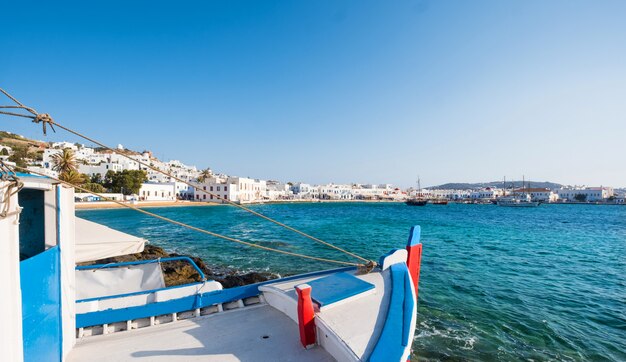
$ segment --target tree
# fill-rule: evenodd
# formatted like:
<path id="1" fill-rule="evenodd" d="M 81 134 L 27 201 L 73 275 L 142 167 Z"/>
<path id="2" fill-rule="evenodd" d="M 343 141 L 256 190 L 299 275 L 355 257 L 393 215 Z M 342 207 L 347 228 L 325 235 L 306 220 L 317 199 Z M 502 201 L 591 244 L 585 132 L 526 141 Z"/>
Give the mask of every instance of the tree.
<path id="1" fill-rule="evenodd" d="M 147 181 L 146 171 L 140 170 L 124 170 L 120 172 L 114 172 L 109 170 L 105 176 L 104 182 L 104 186 L 114 193 L 122 193 L 126 195 L 137 194 L 139 191 L 143 182 Z"/>
<path id="2" fill-rule="evenodd" d="M 7 159 L 12 162 L 13 162 L 19 167 L 23 167 L 23 168 L 27 167 L 26 159 L 28 158 L 28 151 L 27 147 L 21 146 L 15 146 L 13 149 L 13 154 Z"/>
<path id="3" fill-rule="evenodd" d="M 57 172 L 61 175 L 69 173 L 71 171 L 77 172 L 77 165 L 75 156 L 73 151 L 68 148 L 64 148 L 61 153 L 57 153 L 51 156 L 52 161 L 53 165 L 52 169 Z"/>
<path id="4" fill-rule="evenodd" d="M 73 185 L 82 185 L 85 181 L 83 174 L 82 174 L 75 170 L 71 170 L 62 173 L 59 175 L 59 179 Z"/>
<path id="5" fill-rule="evenodd" d="M 579 202 L 585 202 L 587 199 L 587 195 L 585 194 L 576 194 L 574 197 L 575 200 Z"/>
<path id="6" fill-rule="evenodd" d="M 84 184 L 83 183 L 82 187 L 90 191 L 97 193 L 104 193 L 106 192 L 106 188 L 100 184 L 98 183 L 88 182 Z"/>
<path id="7" fill-rule="evenodd" d="M 4 156 L 8 156 L 9 154 L 7 149 L 6 148 L 2 148 L 1 152 L 0 150 L 0 155 Z"/>
<path id="8" fill-rule="evenodd" d="M 205 168 L 207 169 L 202 170 L 198 178 L 197 179 L 198 182 L 201 183 L 205 182 L 206 180 L 207 179 L 212 176 L 212 172 L 210 168 Z"/>

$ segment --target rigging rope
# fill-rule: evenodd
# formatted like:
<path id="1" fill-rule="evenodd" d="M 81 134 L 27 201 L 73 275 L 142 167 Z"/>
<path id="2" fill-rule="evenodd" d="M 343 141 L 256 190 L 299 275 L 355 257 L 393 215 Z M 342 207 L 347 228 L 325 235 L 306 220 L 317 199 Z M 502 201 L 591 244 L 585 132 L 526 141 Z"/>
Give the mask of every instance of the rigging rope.
<path id="1" fill-rule="evenodd" d="M 251 247 L 297 257 L 329 263 L 361 267 L 361 264 L 337 260 L 323 258 L 296 253 L 273 248 L 245 241 L 206 230 L 156 214 L 132 205 L 121 202 L 71 183 L 39 172 L 33 171 L 23 167 L 17 166 L 12 166 L 13 168 L 22 170 L 36 175 L 43 176 L 63 184 L 100 197 L 101 198 L 150 216 L 174 224 L 215 237 L 245 245 Z"/>
<path id="2" fill-rule="evenodd" d="M 169 177 L 187 185 L 198 191 L 203 192 L 231 205 L 239 208 L 252 214 L 298 234 L 360 260 L 369 266 L 377 264 L 373 261 L 369 260 L 358 255 L 308 234 L 294 228 L 255 211 L 251 209 L 203 189 L 167 172 L 161 170 L 139 160 L 137 160 L 124 153 L 117 152 L 113 149 L 97 141 L 78 132 L 61 125 L 56 122 L 47 114 L 40 114 L 35 109 L 25 106 L 1 87 L 0 92 L 1 92 L 16 103 L 19 106 L 2 106 L 0 108 L 17 109 L 24 109 L 33 115 L 28 115 L 4 111 L 0 110 L 0 114 L 12 115 L 31 119 L 35 123 L 42 123 L 44 136 L 46 133 L 46 127 L 48 124 L 55 133 L 54 125 L 66 131 L 93 143 L 112 152 L 120 155 L 145 167 Z"/>

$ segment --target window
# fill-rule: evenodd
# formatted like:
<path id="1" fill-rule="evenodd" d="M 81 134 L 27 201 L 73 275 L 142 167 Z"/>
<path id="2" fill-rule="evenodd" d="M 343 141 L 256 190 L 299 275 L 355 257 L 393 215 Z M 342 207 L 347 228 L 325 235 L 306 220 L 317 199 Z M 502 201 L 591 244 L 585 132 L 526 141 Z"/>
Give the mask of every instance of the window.
<path id="1" fill-rule="evenodd" d="M 213 186 L 210 186 L 210 191 L 213 191 Z"/>
<path id="2" fill-rule="evenodd" d="M 203 190 L 206 191 L 206 186 L 203 186 Z"/>
<path id="3" fill-rule="evenodd" d="M 227 191 L 227 186 L 224 186 L 224 191 Z"/>
<path id="4" fill-rule="evenodd" d="M 225 194 L 224 199 L 227 200 L 228 198 L 227 194 L 226 196 Z"/>
<path id="5" fill-rule="evenodd" d="M 217 191 L 220 191 L 220 186 L 217 186 Z"/>
<path id="6" fill-rule="evenodd" d="M 212 201 L 214 199 L 214 195 L 212 195 L 210 197 Z"/>
<path id="7" fill-rule="evenodd" d="M 207 200 L 206 199 L 206 195 L 207 194 L 203 195 L 203 199 Z"/>

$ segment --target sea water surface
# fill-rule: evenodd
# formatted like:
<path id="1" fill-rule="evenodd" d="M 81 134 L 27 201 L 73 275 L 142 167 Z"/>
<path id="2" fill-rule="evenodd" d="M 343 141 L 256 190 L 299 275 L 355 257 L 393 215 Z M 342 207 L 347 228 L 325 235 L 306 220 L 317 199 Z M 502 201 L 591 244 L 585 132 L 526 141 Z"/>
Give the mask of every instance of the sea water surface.
<path id="1" fill-rule="evenodd" d="M 407 207 L 403 204 L 383 203 L 312 203 L 308 204 L 280 204 L 251 206 L 254 210 L 375 261 L 392 248 L 404 248 L 411 225 L 422 226 L 423 256 L 419 293 L 417 324 L 412 360 L 479 360 L 483 361 L 550 360 L 580 361 L 595 360 L 626 361 L 626 207 L 589 205 L 542 205 L 537 208 L 505 208 L 492 205 L 451 204 L 446 206 Z M 199 255 L 209 264 L 234 267 L 243 270 L 266 270 L 284 275 L 335 267 L 327 264 L 256 250 L 175 226 L 128 209 L 115 210 L 79 210 L 76 215 L 143 238 L 170 251 Z M 351 260 L 336 251 L 230 206 L 153 208 L 153 212 L 212 231 L 283 250 L 342 260 Z"/>

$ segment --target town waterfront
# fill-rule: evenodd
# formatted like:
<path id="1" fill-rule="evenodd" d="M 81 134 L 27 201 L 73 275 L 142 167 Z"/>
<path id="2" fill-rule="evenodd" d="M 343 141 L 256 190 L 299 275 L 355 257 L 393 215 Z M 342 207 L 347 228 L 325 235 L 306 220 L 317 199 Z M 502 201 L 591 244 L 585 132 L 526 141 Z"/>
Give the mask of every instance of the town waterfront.
<path id="1" fill-rule="evenodd" d="M 405 246 L 410 225 L 421 225 L 424 249 L 419 295 L 418 328 L 414 342 L 414 360 L 626 360 L 626 212 L 626 208 L 589 205 L 545 205 L 531 209 L 503 208 L 492 205 L 455 204 L 414 208 L 392 203 L 314 203 L 300 204 L 252 205 L 253 209 L 327 241 L 369 258 L 377 258 L 391 249 Z M 243 270 L 265 270 L 284 275 L 310 271 L 333 266 L 254 250 L 171 225 L 127 209 L 78 210 L 76 215 L 144 238 L 171 251 L 201 256 L 208 264 L 233 267 Z M 344 260 L 343 255 L 230 206 L 202 207 L 154 208 L 150 211 L 209 230 L 242 239 L 301 253 Z"/>

